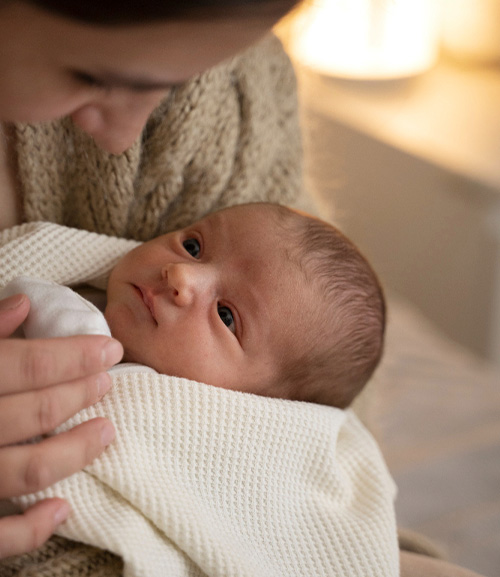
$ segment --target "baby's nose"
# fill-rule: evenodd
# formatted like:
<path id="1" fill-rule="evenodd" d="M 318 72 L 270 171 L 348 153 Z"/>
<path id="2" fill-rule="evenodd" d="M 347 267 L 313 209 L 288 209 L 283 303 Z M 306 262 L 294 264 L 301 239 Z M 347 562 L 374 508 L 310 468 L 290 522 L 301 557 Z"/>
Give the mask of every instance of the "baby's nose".
<path id="1" fill-rule="evenodd" d="M 176 305 L 180 307 L 187 307 L 206 299 L 213 291 L 213 283 L 212 276 L 207 266 L 199 264 L 189 263 L 171 263 L 164 268 L 162 275 L 166 282 Z"/>

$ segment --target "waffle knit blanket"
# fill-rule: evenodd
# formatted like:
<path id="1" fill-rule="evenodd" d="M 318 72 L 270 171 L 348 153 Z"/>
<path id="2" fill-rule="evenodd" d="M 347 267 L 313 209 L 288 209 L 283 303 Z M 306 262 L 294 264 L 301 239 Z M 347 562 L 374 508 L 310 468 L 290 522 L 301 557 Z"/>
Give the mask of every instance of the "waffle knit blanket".
<path id="1" fill-rule="evenodd" d="M 395 518 L 393 504 L 395 489 L 375 441 L 353 413 L 319 405 L 249 395 L 137 369 L 118 369 L 113 370 L 114 389 L 98 404 L 76 415 L 60 429 L 64 430 L 95 416 L 108 416 L 116 426 L 117 438 L 102 456 L 83 471 L 38 494 L 20 499 L 24 506 L 46 496 L 62 496 L 70 501 L 74 513 L 60 529 L 62 536 L 112 551 L 124 560 L 124 575 L 184 577 L 221 576 L 301 576 L 396 577 L 399 573 Z M 46 223 L 29 223 L 0 233 L 0 287 L 23 273 L 69 285 L 87 282 L 102 287 L 115 261 L 137 243 Z"/>

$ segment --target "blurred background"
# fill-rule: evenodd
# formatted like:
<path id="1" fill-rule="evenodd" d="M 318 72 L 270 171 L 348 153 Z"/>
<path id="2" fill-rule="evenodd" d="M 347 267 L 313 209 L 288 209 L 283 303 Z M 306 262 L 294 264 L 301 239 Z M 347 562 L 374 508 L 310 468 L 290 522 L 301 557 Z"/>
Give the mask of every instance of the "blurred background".
<path id="1" fill-rule="evenodd" d="M 490 577 L 500 576 L 500 0 L 316 0 L 304 3 L 276 28 L 296 67 L 302 113 L 307 184 L 325 214 L 358 244 L 379 274 L 390 298 L 386 359 L 377 375 L 378 404 L 372 409 L 383 451 L 399 488 L 397 511 L 400 524 L 430 536 L 452 561 Z"/>
<path id="2" fill-rule="evenodd" d="M 328 150 L 312 148 L 311 153 L 327 155 L 329 188 L 338 212 L 336 217 L 367 252 L 388 285 L 409 298 L 451 337 L 500 366 L 500 0 L 316 0 L 306 3 L 287 23 L 285 41 L 298 68 L 302 101 L 310 114 L 305 125 L 308 133 L 316 122 L 329 133 Z"/>

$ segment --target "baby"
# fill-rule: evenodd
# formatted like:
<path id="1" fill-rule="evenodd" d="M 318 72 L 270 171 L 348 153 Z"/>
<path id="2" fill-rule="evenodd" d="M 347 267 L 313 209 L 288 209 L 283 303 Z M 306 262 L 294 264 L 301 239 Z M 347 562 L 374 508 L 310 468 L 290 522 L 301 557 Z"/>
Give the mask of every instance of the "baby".
<path id="1" fill-rule="evenodd" d="M 139 363 L 164 374 L 182 377 L 220 387 L 272 397 L 313 402 L 343 408 L 348 406 L 370 377 L 381 356 L 385 321 L 385 308 L 383 294 L 375 273 L 353 244 L 331 225 L 309 216 L 278 205 L 261 203 L 232 207 L 209 215 L 191 226 L 156 238 L 139 246 L 124 256 L 111 272 L 107 289 L 107 302 L 104 314 L 112 334 L 124 345 L 124 361 Z"/>
<path id="2" fill-rule="evenodd" d="M 376 276 L 367 262 L 350 241 L 331 225 L 281 206 L 269 204 L 250 204 L 226 209 L 209 215 L 193 225 L 149 241 L 127 254 L 114 269 L 109 279 L 105 315 L 112 333 L 124 345 L 124 360 L 144 364 L 161 373 L 184 377 L 217 386 L 256 394 L 344 407 L 348 406 L 370 377 L 380 358 L 383 344 L 385 309 L 383 294 Z"/>

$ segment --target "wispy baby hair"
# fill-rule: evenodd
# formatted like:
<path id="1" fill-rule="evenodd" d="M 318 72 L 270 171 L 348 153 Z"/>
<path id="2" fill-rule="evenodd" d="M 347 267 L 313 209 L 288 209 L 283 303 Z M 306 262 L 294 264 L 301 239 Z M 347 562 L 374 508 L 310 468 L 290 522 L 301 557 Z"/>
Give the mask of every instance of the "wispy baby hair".
<path id="1" fill-rule="evenodd" d="M 278 211 L 283 228 L 291 233 L 294 240 L 291 244 L 290 257 L 302 270 L 307 282 L 317 286 L 317 301 L 313 307 L 308 307 L 304 333 L 301 342 L 300 354 L 285 364 L 283 377 L 296 393 L 296 399 L 346 408 L 369 380 L 382 356 L 386 319 L 386 309 L 383 291 L 377 276 L 368 262 L 355 245 L 336 228 L 330 224 L 305 214 L 280 207 Z"/>

